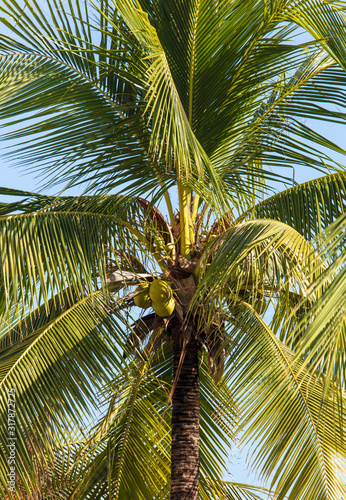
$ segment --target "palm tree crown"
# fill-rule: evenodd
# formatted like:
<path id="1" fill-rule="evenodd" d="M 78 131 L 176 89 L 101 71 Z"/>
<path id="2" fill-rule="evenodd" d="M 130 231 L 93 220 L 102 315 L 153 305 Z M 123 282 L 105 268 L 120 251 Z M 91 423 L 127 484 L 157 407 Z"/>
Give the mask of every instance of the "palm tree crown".
<path id="1" fill-rule="evenodd" d="M 346 198 L 346 172 L 328 156 L 328 149 L 345 155 L 344 150 L 312 129 L 306 118 L 342 124 L 345 120 L 346 14 L 342 3 L 331 0 L 123 0 L 20 2 L 2 0 L 0 8 L 7 34 L 0 37 L 0 118 L 9 129 L 2 137 L 17 139 L 8 155 L 12 161 L 38 169 L 48 186 L 84 187 L 83 196 L 51 196 L 1 187 L 0 194 L 13 196 L 15 201 L 0 203 L 0 376 L 1 396 L 0 487 L 4 498 L 11 498 L 11 485 L 8 481 L 8 391 L 16 390 L 16 431 L 15 498 L 134 499 L 259 499 L 268 491 L 225 480 L 230 443 L 238 435 L 253 446 L 252 462 L 262 477 L 270 481 L 272 496 L 279 500 L 340 500 L 345 492 L 346 450 L 344 441 L 345 335 L 344 233 Z M 290 171 L 312 166 L 324 176 L 296 186 Z"/>

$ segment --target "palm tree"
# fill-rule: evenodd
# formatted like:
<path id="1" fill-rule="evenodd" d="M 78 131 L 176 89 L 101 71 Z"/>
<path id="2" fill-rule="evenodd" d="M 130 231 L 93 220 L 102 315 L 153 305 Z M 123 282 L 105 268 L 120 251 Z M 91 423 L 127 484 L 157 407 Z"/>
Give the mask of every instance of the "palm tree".
<path id="1" fill-rule="evenodd" d="M 4 137 L 17 139 L 8 156 L 21 165 L 34 165 L 50 186 L 86 186 L 82 196 L 53 196 L 3 188 L 0 194 L 16 197 L 0 205 L 0 304 L 1 466 L 0 483 L 3 497 L 11 497 L 8 480 L 8 391 L 14 391 L 16 408 L 14 430 L 16 441 L 16 498 L 135 499 L 256 499 L 265 491 L 225 480 L 228 448 L 238 434 L 253 447 L 253 463 L 277 499 L 322 500 L 340 499 L 345 492 L 346 452 L 344 441 L 345 331 L 344 239 L 346 178 L 343 168 L 329 158 L 326 148 L 345 154 L 344 150 L 313 130 L 305 118 L 344 123 L 346 66 L 344 6 L 339 2 L 316 0 L 226 0 L 122 0 L 90 2 L 50 0 L 44 2 L 3 0 L 0 8 L 8 35 L 1 35 L 1 120 L 12 127 Z M 324 177 L 296 186 L 290 168 L 317 168 Z M 97 410 L 102 410 L 102 418 L 93 423 Z M 309 33 L 309 41 L 301 41 L 301 32 Z"/>

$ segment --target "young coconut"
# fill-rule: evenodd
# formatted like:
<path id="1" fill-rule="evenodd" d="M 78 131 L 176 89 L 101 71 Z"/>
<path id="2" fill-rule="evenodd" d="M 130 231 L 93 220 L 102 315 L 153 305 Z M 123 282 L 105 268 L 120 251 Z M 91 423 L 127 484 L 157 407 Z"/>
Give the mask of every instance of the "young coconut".
<path id="1" fill-rule="evenodd" d="M 168 301 L 164 303 L 160 302 L 152 302 L 152 306 L 156 314 L 161 317 L 165 317 L 170 316 L 173 312 L 175 308 L 175 301 L 173 297 L 168 300 Z"/>
<path id="2" fill-rule="evenodd" d="M 173 292 L 171 288 L 167 282 L 163 280 L 155 280 L 150 284 L 149 293 L 151 300 L 157 304 L 159 303 L 163 304 L 168 302 L 169 300 L 173 298 Z"/>
<path id="3" fill-rule="evenodd" d="M 137 287 L 135 292 L 136 292 L 133 298 L 134 302 L 134 304 L 138 307 L 145 309 L 151 307 L 152 303 L 152 301 L 149 295 L 149 291 L 150 283 L 143 283 Z"/>

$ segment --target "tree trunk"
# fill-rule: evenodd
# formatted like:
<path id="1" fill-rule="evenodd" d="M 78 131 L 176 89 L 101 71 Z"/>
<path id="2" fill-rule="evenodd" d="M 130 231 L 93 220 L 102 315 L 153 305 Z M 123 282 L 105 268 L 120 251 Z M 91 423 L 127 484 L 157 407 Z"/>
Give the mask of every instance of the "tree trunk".
<path id="1" fill-rule="evenodd" d="M 172 399 L 173 406 L 172 413 L 172 440 L 171 463 L 171 500 L 198 500 L 199 468 L 199 426 L 200 404 L 200 391 L 198 357 L 198 344 L 193 340 L 187 346 L 184 361 L 178 381 Z M 173 331 L 174 376 L 176 374 L 181 354 L 181 348 L 179 340 L 180 331 Z"/>

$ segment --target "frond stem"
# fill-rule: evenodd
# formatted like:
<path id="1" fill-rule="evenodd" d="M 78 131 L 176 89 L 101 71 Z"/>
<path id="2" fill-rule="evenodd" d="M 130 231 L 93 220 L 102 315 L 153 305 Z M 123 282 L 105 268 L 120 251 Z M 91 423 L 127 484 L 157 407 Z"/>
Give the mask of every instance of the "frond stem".
<path id="1" fill-rule="evenodd" d="M 177 173 L 178 181 L 177 185 L 178 189 L 179 206 L 180 216 L 180 222 L 181 234 L 180 238 L 181 246 L 181 253 L 186 259 L 190 260 L 191 256 L 190 254 L 191 244 L 193 241 L 191 238 L 191 231 L 192 227 L 190 209 L 190 193 L 183 185 L 181 180 L 181 176 L 180 167 L 177 167 Z"/>

